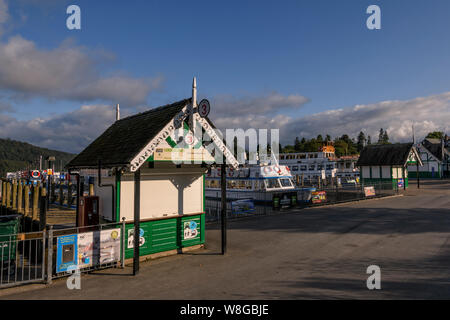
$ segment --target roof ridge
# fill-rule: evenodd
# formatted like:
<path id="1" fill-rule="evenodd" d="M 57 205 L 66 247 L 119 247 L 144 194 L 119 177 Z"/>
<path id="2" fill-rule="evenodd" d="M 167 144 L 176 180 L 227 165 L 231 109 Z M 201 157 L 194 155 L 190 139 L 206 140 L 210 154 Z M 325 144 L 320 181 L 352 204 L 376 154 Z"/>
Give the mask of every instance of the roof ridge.
<path id="1" fill-rule="evenodd" d="M 186 102 L 191 100 L 193 98 L 187 98 L 179 101 L 161 106 L 154 108 L 152 108 L 148 110 L 122 118 L 116 121 L 117 122 L 124 120 L 128 120 L 135 117 L 141 116 L 145 114 L 161 110 L 162 109 L 167 108 L 172 106 L 181 104 L 182 102 Z"/>

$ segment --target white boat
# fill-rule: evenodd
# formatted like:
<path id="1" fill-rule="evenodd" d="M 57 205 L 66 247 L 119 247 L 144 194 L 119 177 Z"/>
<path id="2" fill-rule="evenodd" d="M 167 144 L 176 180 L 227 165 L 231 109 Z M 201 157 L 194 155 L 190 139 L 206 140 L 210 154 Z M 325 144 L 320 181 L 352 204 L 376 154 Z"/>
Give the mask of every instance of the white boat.
<path id="1" fill-rule="evenodd" d="M 242 199 L 251 199 L 255 202 L 273 202 L 274 198 L 278 198 L 282 206 L 284 201 L 292 203 L 301 200 L 305 197 L 305 191 L 311 191 L 311 188 L 296 188 L 292 175 L 288 166 L 280 165 L 253 165 L 255 166 L 241 167 L 235 171 L 231 168 L 227 168 L 226 176 L 227 192 L 227 199 L 231 200 Z M 205 192 L 206 198 L 213 199 L 221 199 L 221 168 L 211 168 L 206 175 L 205 184 Z"/>

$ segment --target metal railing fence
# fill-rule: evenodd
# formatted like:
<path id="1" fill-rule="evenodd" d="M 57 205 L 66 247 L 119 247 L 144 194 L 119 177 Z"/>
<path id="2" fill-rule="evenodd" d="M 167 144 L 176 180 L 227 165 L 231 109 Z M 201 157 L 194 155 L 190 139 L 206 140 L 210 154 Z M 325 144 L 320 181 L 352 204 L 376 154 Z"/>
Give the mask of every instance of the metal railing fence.
<path id="1" fill-rule="evenodd" d="M 338 185 L 329 184 L 312 187 L 297 188 L 295 191 L 268 191 L 266 190 L 257 192 L 237 191 L 233 191 L 227 190 L 227 218 L 231 219 L 236 218 L 250 216 L 257 216 L 273 214 L 277 214 L 286 211 L 315 206 L 340 203 L 375 198 L 390 196 L 398 194 L 399 190 L 398 186 L 390 182 L 378 182 L 380 183 L 362 184 L 359 183 Z M 205 213 L 207 222 L 219 221 L 221 216 L 221 191 L 207 191 L 205 203 Z M 274 197 L 283 197 L 283 194 L 291 194 L 296 192 L 296 197 L 295 201 L 291 201 L 289 205 L 280 204 L 277 206 L 274 205 Z M 234 203 L 241 201 L 249 200 L 254 206 L 244 210 L 234 210 Z M 365 187 L 373 187 L 376 195 L 366 195 Z M 312 192 L 318 193 L 325 192 L 321 199 L 312 199 Z"/>

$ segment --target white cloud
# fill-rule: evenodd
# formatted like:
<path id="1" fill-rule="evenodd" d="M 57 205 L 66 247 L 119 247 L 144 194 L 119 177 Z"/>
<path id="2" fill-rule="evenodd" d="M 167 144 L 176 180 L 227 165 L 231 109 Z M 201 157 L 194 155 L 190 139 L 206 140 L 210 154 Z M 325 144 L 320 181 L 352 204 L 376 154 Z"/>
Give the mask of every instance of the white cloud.
<path id="1" fill-rule="evenodd" d="M 361 130 L 372 137 L 372 141 L 377 141 L 379 129 L 383 128 L 387 130 L 391 141 L 396 142 L 412 141 L 412 125 L 414 121 L 416 138 L 421 139 L 429 132 L 437 130 L 449 132 L 450 114 L 450 92 L 426 97 L 421 97 L 409 100 L 393 100 L 332 110 L 327 111 L 295 119 L 290 119 L 288 123 L 281 131 L 281 140 L 287 143 L 292 143 L 295 137 L 312 137 L 321 134 L 329 134 L 333 137 L 347 134 L 351 137 L 356 137 Z"/>
<path id="2" fill-rule="evenodd" d="M 114 122 L 115 118 L 115 110 L 113 106 L 103 105 L 83 105 L 77 110 L 65 114 L 52 116 L 47 118 L 37 118 L 27 121 L 20 121 L 12 117 L 0 113 L 0 120 L 3 124 L 0 128 L 0 137 L 4 138 L 8 137 L 15 140 L 24 141 L 38 146 L 75 153 L 79 152 L 83 149 L 102 133 L 106 128 Z"/>
<path id="3" fill-rule="evenodd" d="M 211 116 L 215 125 L 221 129 L 232 128 L 279 128 L 281 144 L 292 144 L 296 136 L 309 138 L 321 134 L 329 134 L 333 137 L 348 134 L 352 137 L 356 137 L 360 130 L 372 136 L 372 142 L 377 140 L 378 132 L 381 127 L 388 130 L 392 142 L 411 141 L 411 125 L 414 120 L 417 138 L 423 138 L 429 131 L 443 130 L 449 133 L 450 113 L 450 91 L 437 95 L 401 101 L 395 100 L 331 110 L 299 118 L 291 118 L 283 114 L 279 114 L 279 110 L 294 109 L 299 107 L 308 100 L 297 95 L 289 96 L 283 96 L 276 94 L 271 94 L 258 98 L 245 98 L 243 103 L 238 99 L 233 99 L 233 106 L 227 104 L 230 100 L 222 100 L 221 108 L 228 108 L 219 112 L 219 105 L 215 104 Z M 59 115 L 50 116 L 46 118 L 37 118 L 27 121 L 20 121 L 9 115 L 0 112 L 0 137 L 14 139 L 53 149 L 78 153 L 102 133 L 115 120 L 115 108 L 111 105 L 84 105 L 77 110 Z M 266 104 L 261 108 L 267 112 L 257 113 L 258 105 L 251 102 Z M 129 115 L 132 109 L 124 110 L 123 116 Z M 241 108 L 246 108 L 246 112 L 242 112 Z M 218 118 L 218 113 L 223 115 Z"/>
<path id="4" fill-rule="evenodd" d="M 33 97 L 38 96 L 53 99 L 62 99 L 80 101 L 96 101 L 96 100 L 121 103 L 125 106 L 134 106 L 145 103 L 150 92 L 160 87 L 162 82 L 162 77 L 150 78 L 134 78 L 123 74 L 115 73 L 108 75 L 104 75 L 106 65 L 113 60 L 112 55 L 106 52 L 93 52 L 83 47 L 74 45 L 69 41 L 62 43 L 59 47 L 49 50 L 37 48 L 34 42 L 25 39 L 20 36 L 14 36 L 5 43 L 0 43 L 0 90 L 10 93 L 17 97 Z"/>
<path id="5" fill-rule="evenodd" d="M 217 127 L 222 128 L 270 128 L 276 128 L 287 123 L 290 118 L 284 115 L 279 112 L 300 108 L 309 101 L 306 97 L 296 94 L 286 96 L 276 92 L 272 92 L 261 96 L 255 96 L 235 97 L 228 95 L 217 96 L 212 101 L 214 108 L 212 111 L 211 117 Z"/>
<path id="6" fill-rule="evenodd" d="M 259 97 L 249 97 L 235 98 L 228 96 L 221 96 L 213 99 L 214 108 L 210 117 L 218 128 L 280 128 L 280 139 L 283 144 L 292 144 L 296 136 L 310 138 L 322 134 L 330 134 L 333 138 L 345 134 L 356 138 L 361 130 L 372 137 L 372 141 L 377 141 L 379 129 L 383 128 L 387 130 L 391 141 L 396 142 L 412 141 L 412 125 L 414 121 L 416 139 L 423 139 L 427 133 L 437 130 L 449 133 L 450 113 L 450 92 L 407 100 L 391 100 L 370 104 L 329 110 L 315 114 L 298 118 L 293 118 L 283 114 L 286 110 L 299 108 L 309 101 L 306 97 L 297 94 L 285 96 L 275 92 Z"/>

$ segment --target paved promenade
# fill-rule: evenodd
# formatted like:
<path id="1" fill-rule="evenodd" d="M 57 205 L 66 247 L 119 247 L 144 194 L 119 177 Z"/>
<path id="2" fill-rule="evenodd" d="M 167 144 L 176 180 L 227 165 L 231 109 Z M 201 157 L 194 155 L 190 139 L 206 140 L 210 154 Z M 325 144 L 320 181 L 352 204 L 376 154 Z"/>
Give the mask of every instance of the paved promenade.
<path id="1" fill-rule="evenodd" d="M 220 256 L 220 233 L 217 226 L 209 226 L 206 249 L 186 254 L 164 258 L 141 264 L 141 272 L 137 277 L 130 276 L 131 268 L 122 269 L 110 269 L 82 276 L 80 290 L 67 290 L 65 279 L 55 281 L 50 287 L 34 285 L 4 290 L 0 290 L 0 299 L 279 299 L 330 299 L 358 298 L 378 299 L 421 298 L 450 299 L 450 182 L 426 182 L 419 191 L 412 180 L 410 189 L 403 196 L 308 209 L 276 216 L 251 218 L 230 222 L 228 236 L 228 252 L 226 256 Z M 381 269 L 381 290 L 370 291 L 366 287 L 366 268 L 370 265 L 378 265 Z"/>

